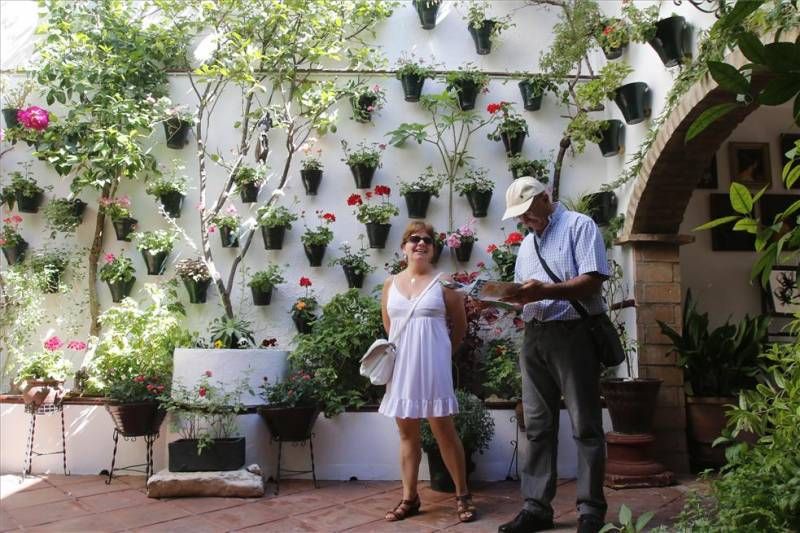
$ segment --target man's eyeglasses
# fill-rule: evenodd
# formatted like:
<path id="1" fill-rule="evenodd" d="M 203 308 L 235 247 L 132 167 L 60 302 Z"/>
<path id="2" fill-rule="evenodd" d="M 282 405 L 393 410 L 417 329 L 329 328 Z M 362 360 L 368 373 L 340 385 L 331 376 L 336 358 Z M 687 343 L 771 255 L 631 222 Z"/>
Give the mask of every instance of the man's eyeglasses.
<path id="1" fill-rule="evenodd" d="M 427 245 L 431 245 L 433 242 L 433 238 L 426 236 L 412 235 L 408 238 L 408 242 L 410 242 L 413 244 L 417 244 L 421 241 Z"/>

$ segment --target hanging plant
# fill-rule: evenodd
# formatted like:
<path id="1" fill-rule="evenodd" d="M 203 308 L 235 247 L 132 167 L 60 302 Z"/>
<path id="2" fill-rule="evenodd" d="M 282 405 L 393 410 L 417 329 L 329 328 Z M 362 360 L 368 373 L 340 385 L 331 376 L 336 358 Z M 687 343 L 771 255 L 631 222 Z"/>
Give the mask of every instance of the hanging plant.
<path id="1" fill-rule="evenodd" d="M 273 264 L 269 264 L 265 269 L 257 272 L 253 275 L 248 283 L 252 293 L 254 305 L 261 306 L 270 304 L 273 289 L 280 284 L 285 283 L 282 269 L 277 265 Z"/>
<path id="2" fill-rule="evenodd" d="M 448 72 L 445 76 L 446 87 L 448 91 L 455 93 L 459 107 L 463 111 L 474 109 L 478 94 L 482 92 L 488 92 L 488 84 L 489 80 L 488 76 L 469 63 L 455 71 Z"/>
<path id="3" fill-rule="evenodd" d="M 506 154 L 510 156 L 518 155 L 521 151 L 525 138 L 529 133 L 527 123 L 524 118 L 513 111 L 512 104 L 508 102 L 500 101 L 502 102 L 489 104 L 486 110 L 492 115 L 502 113 L 494 131 L 486 135 L 488 139 L 496 141 L 502 140 L 505 148 Z"/>
<path id="4" fill-rule="evenodd" d="M 383 150 L 385 150 L 386 145 L 382 143 L 376 143 L 366 144 L 364 141 L 360 142 L 354 150 L 349 150 L 348 142 L 342 139 L 341 144 L 346 157 L 341 160 L 346 162 L 350 168 L 354 178 L 356 188 L 370 188 L 375 171 L 382 166 L 381 159 Z"/>
<path id="5" fill-rule="evenodd" d="M 141 253 L 146 264 L 148 275 L 159 275 L 163 273 L 168 255 L 172 250 L 177 237 L 176 233 L 165 230 L 154 230 L 136 234 L 137 248 Z"/>
<path id="6" fill-rule="evenodd" d="M 20 215 L 16 214 L 3 219 L 3 225 L 0 231 L 0 246 L 5 256 L 9 266 L 12 266 L 23 261 L 28 244 L 19 232 L 19 226 L 23 220 Z"/>
<path id="7" fill-rule="evenodd" d="M 345 241 L 339 248 L 344 255 L 331 261 L 328 266 L 333 266 L 340 265 L 345 275 L 349 288 L 362 288 L 364 277 L 376 269 L 368 262 L 369 256 L 368 249 L 363 246 L 364 235 L 363 234 L 358 236 L 361 245 L 359 250 L 354 251 L 350 244 Z"/>
<path id="8" fill-rule="evenodd" d="M 304 250 L 311 266 L 316 267 L 321 266 L 327 246 L 333 239 L 333 232 L 329 226 L 336 221 L 335 213 L 329 212 L 318 211 L 314 212 L 320 221 L 320 224 L 312 229 L 306 223 L 304 215 L 300 215 L 303 219 L 305 230 L 301 237 L 301 241 L 304 246 Z"/>
<path id="9" fill-rule="evenodd" d="M 54 238 L 57 232 L 68 234 L 74 233 L 83 220 L 83 214 L 87 204 L 81 200 L 76 198 L 69 199 L 65 198 L 58 198 L 50 201 L 44 206 L 44 213 L 47 225 L 51 230 L 50 238 Z"/>
<path id="10" fill-rule="evenodd" d="M 558 93 L 558 86 L 548 76 L 541 74 L 526 75 L 518 84 L 523 102 L 524 109 L 530 111 L 536 111 L 540 109 L 544 95 L 548 91 L 554 93 Z"/>
<path id="11" fill-rule="evenodd" d="M 297 215 L 284 206 L 280 206 L 275 204 L 259 207 L 257 214 L 257 223 L 261 228 L 265 249 L 270 250 L 274 250 L 281 249 L 286 231 L 291 229 L 291 224 L 298 219 Z"/>
<path id="12" fill-rule="evenodd" d="M 490 53 L 493 40 L 503 31 L 516 25 L 511 22 L 511 16 L 488 18 L 486 12 L 489 5 L 487 1 L 472 1 L 469 4 L 467 15 L 463 18 L 468 24 L 468 30 L 473 39 L 476 49 L 476 53 L 480 55 L 485 55 Z"/>
<path id="13" fill-rule="evenodd" d="M 350 95 L 350 101 L 353 112 L 353 119 L 361 123 L 371 122 L 373 113 L 379 111 L 383 106 L 386 101 L 385 90 L 377 84 L 370 86 L 353 82 L 344 90 Z"/>
<path id="14" fill-rule="evenodd" d="M 434 75 L 434 71 L 432 67 L 425 64 L 424 60 L 420 59 L 418 61 L 413 53 L 405 56 L 405 51 L 398 60 L 396 74 L 396 78 L 401 81 L 404 92 L 404 100 L 407 102 L 418 102 L 421 96 L 423 86 L 426 79 L 432 79 Z"/>
<path id="15" fill-rule="evenodd" d="M 599 21 L 595 27 L 593 32 L 593 36 L 602 50 L 607 59 L 612 60 L 621 57 L 623 50 L 630 41 L 630 32 L 628 24 L 625 20 L 617 18 L 606 18 Z"/>
<path id="16" fill-rule="evenodd" d="M 169 167 L 159 176 L 148 182 L 146 189 L 146 193 L 159 198 L 165 212 L 169 217 L 176 218 L 180 218 L 183 201 L 188 190 L 187 180 L 183 172 L 186 166 L 178 159 L 174 159 Z"/>
<path id="17" fill-rule="evenodd" d="M 104 257 L 105 263 L 99 271 L 99 276 L 100 280 L 107 283 L 112 295 L 112 302 L 117 303 L 121 302 L 123 298 L 128 296 L 135 282 L 135 269 L 130 258 L 122 256 L 116 256 L 112 253 L 106 253 Z"/>
<path id="18" fill-rule="evenodd" d="M 311 147 L 307 147 L 304 151 L 305 157 L 301 163 L 301 178 L 306 194 L 310 196 L 316 196 L 323 174 L 323 166 L 321 162 L 321 148 L 312 153 Z"/>
<path id="19" fill-rule="evenodd" d="M 214 232 L 217 228 L 220 232 L 220 235 L 223 247 L 239 247 L 238 233 L 240 225 L 240 219 L 235 206 L 231 204 L 223 213 L 219 213 L 211 219 L 211 224 L 208 229 L 209 232 Z"/>
<path id="20" fill-rule="evenodd" d="M 31 162 L 18 163 L 23 167 L 23 172 L 17 171 L 10 172 L 11 181 L 9 189 L 13 194 L 20 212 L 27 213 L 37 213 L 39 208 L 44 198 L 44 188 L 38 185 L 35 179 L 32 178 L 30 170 Z M 47 189 L 53 189 L 49 185 Z"/>
<path id="21" fill-rule="evenodd" d="M 405 198 L 409 218 L 425 218 L 430 200 L 432 196 L 438 197 L 441 189 L 446 179 L 445 175 L 441 173 L 434 173 L 433 167 L 429 165 L 423 173 L 415 180 L 411 182 L 399 181 L 399 194 Z"/>
<path id="22" fill-rule="evenodd" d="M 130 199 L 126 196 L 111 198 L 101 196 L 100 203 L 100 209 L 111 218 L 117 240 L 129 242 L 133 232 L 138 221 L 132 217 Z"/>
<path id="23" fill-rule="evenodd" d="M 509 158 L 508 167 L 514 179 L 524 176 L 528 176 L 533 177 L 542 182 L 547 183 L 549 179 L 549 161 L 545 160 L 528 160 L 521 155 L 517 155 Z"/>
<path id="24" fill-rule="evenodd" d="M 207 291 L 212 279 L 211 274 L 207 266 L 203 260 L 198 258 L 184 258 L 175 264 L 176 273 L 183 283 L 189 295 L 190 304 L 206 303 Z"/>
<path id="25" fill-rule="evenodd" d="M 253 203 L 257 201 L 258 192 L 260 187 L 264 180 L 264 173 L 261 166 L 257 169 L 243 165 L 238 170 L 234 176 L 233 180 L 235 184 L 235 190 L 239 192 L 242 203 Z"/>
<path id="26" fill-rule="evenodd" d="M 494 187 L 494 181 L 488 177 L 488 171 L 484 168 L 477 168 L 469 167 L 460 178 L 457 178 L 454 185 L 456 191 L 462 196 L 466 196 L 472 209 L 473 216 L 477 218 L 486 218 Z"/>

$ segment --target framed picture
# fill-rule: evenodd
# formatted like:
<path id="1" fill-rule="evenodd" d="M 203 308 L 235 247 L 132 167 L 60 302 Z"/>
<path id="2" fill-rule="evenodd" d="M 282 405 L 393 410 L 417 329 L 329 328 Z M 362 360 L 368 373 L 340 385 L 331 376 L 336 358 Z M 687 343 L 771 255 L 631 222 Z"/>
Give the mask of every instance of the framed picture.
<path id="1" fill-rule="evenodd" d="M 776 265 L 770 274 L 766 304 L 767 311 L 776 316 L 792 316 L 796 313 L 800 312 L 800 287 L 798 287 L 798 267 L 785 265 Z"/>
<path id="2" fill-rule="evenodd" d="M 708 167 L 705 170 L 698 183 L 697 187 L 701 189 L 718 189 L 717 161 L 715 153 L 712 157 Z"/>
<path id="3" fill-rule="evenodd" d="M 721 225 L 711 229 L 712 250 L 717 251 L 744 251 L 755 252 L 755 235 L 746 232 L 733 230 L 733 223 Z M 737 214 L 731 206 L 728 194 L 713 193 L 709 195 L 710 207 L 709 220 Z"/>
<path id="4" fill-rule="evenodd" d="M 796 141 L 800 140 L 800 134 L 790 134 L 781 134 L 779 139 L 780 155 L 781 166 L 780 170 L 782 174 L 783 167 L 787 164 L 789 160 L 786 156 L 786 153 L 794 147 Z M 792 188 L 793 190 L 800 189 L 800 180 L 797 181 Z"/>
<path id="5" fill-rule="evenodd" d="M 759 189 L 771 185 L 771 171 L 769 149 L 769 143 L 728 143 L 729 150 L 731 181 L 740 183 L 749 188 Z"/>

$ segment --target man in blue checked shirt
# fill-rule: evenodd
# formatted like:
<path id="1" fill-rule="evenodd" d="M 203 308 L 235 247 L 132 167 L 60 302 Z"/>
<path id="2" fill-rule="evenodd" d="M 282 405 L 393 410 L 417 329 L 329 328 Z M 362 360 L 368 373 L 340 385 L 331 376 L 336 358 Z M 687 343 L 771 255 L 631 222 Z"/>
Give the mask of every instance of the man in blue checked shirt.
<path id="1" fill-rule="evenodd" d="M 605 444 L 599 386 L 601 367 L 589 330 L 595 316 L 601 316 L 606 310 L 601 294 L 602 285 L 609 275 L 605 248 L 599 229 L 592 219 L 552 202 L 544 184 L 531 177 L 520 177 L 507 189 L 505 219 L 516 217 L 531 230 L 520 246 L 515 267 L 515 281 L 522 284 L 521 288 L 506 300 L 523 306 L 522 317 L 526 325 L 520 361 L 523 395 L 523 406 L 528 447 L 522 461 L 521 490 L 525 501 L 522 511 L 511 521 L 500 526 L 499 533 L 524 533 L 554 528 L 551 502 L 556 492 L 557 439 L 561 396 L 565 401 L 578 451 L 577 509 L 580 516 L 577 531 L 581 533 L 597 532 L 602 528 L 607 507 L 603 491 L 605 463 Z"/>

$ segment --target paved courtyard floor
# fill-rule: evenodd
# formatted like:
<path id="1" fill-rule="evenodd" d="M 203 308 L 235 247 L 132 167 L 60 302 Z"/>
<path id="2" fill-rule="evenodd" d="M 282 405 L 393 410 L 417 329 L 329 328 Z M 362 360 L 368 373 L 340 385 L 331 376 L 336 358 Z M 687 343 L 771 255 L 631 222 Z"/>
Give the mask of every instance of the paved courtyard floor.
<path id="1" fill-rule="evenodd" d="M 0 479 L 0 531 L 105 532 L 117 531 L 190 532 L 195 533 L 239 530 L 269 532 L 378 532 L 382 531 L 425 532 L 444 530 L 450 532 L 495 532 L 498 525 L 512 518 L 521 506 L 518 482 L 477 482 L 471 487 L 480 513 L 478 521 L 467 524 L 458 524 L 453 495 L 431 491 L 427 482 L 420 483 L 422 514 L 397 523 L 386 523 L 382 516 L 400 500 L 400 483 L 393 481 L 321 481 L 317 489 L 307 480 L 287 480 L 282 483 L 279 497 L 273 494 L 274 484 L 267 485 L 268 494 L 259 499 L 213 498 L 151 499 L 147 497 L 142 476 L 120 476 L 107 486 L 101 476 L 74 476 L 52 475 L 22 478 L 15 475 L 2 475 Z M 686 491 L 698 485 L 692 478 L 686 478 L 675 486 L 653 489 L 606 490 L 609 507 L 608 519 L 616 519 L 620 505 L 624 503 L 633 510 L 635 517 L 648 510 L 657 513 L 649 526 L 670 525 L 680 511 Z M 575 531 L 577 519 L 574 507 L 575 480 L 560 480 L 554 506 L 557 531 Z"/>

